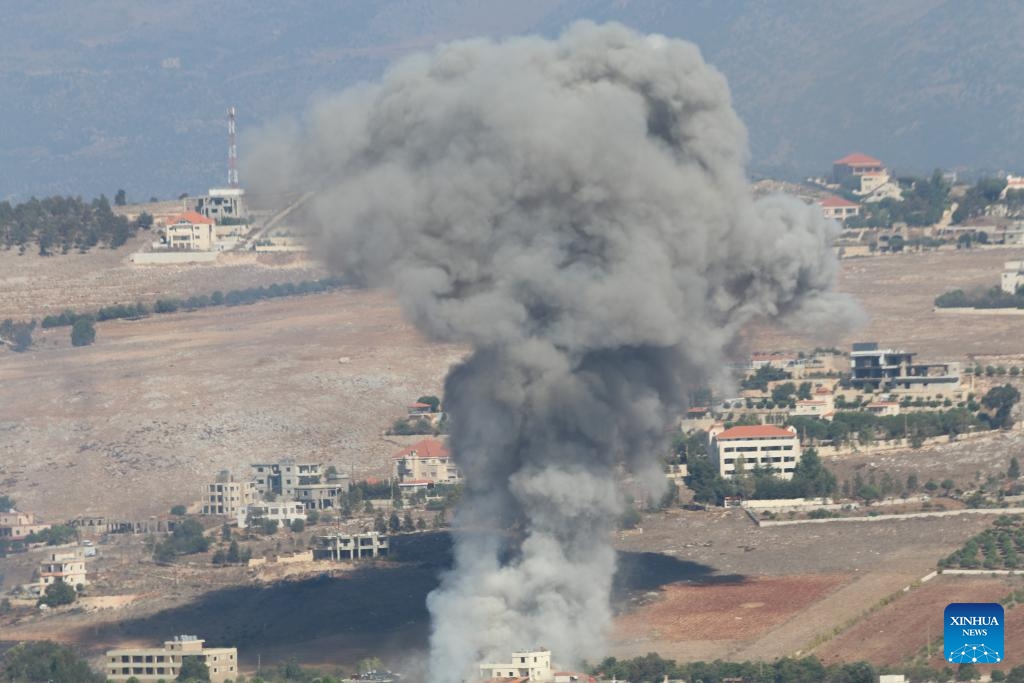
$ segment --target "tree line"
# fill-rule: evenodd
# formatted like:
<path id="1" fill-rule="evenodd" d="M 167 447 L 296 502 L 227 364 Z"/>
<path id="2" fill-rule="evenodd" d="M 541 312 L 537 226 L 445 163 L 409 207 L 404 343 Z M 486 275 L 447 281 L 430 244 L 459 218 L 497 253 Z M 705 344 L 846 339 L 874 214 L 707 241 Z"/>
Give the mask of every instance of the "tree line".
<path id="1" fill-rule="evenodd" d="M 970 308 L 987 309 L 1010 308 L 1024 308 L 1024 292 L 1016 292 L 1012 294 L 1005 292 L 999 287 L 993 287 L 986 290 L 970 292 L 966 292 L 961 289 L 957 289 L 945 292 L 934 299 L 934 306 L 941 308 Z"/>
<path id="2" fill-rule="evenodd" d="M 291 282 L 224 292 L 216 291 L 209 295 L 196 295 L 186 298 L 162 298 L 157 300 L 151 308 L 140 302 L 133 304 L 116 304 L 103 307 L 92 313 L 81 313 L 68 309 L 59 314 L 47 316 L 42 320 L 41 326 L 45 329 L 63 326 L 73 326 L 78 320 L 101 321 L 116 319 L 138 319 L 153 314 L 173 313 L 182 310 L 189 312 L 212 306 L 234 306 L 254 303 L 259 300 L 316 293 L 333 290 L 343 286 L 345 282 L 342 278 L 330 277 L 313 280 L 306 280 L 296 283 Z"/>
<path id="3" fill-rule="evenodd" d="M 90 201 L 77 197 L 54 196 L 40 199 L 34 197 L 24 202 L 14 205 L 6 201 L 0 202 L 0 240 L 6 250 L 17 247 L 22 254 L 31 243 L 37 245 L 39 254 L 45 256 L 60 253 L 65 254 L 74 249 L 83 253 L 98 245 L 114 248 L 121 246 L 147 222 L 142 215 L 136 223 L 114 214 L 108 199 L 102 195 Z M 153 224 L 150 216 L 147 225 Z"/>

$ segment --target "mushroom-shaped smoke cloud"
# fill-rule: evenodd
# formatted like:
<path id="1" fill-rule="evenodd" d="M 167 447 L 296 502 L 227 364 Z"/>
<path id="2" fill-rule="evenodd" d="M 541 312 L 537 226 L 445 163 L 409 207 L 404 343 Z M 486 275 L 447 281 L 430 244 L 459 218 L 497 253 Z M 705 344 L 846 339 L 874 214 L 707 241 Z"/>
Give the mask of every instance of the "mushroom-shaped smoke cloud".
<path id="1" fill-rule="evenodd" d="M 506 655 L 509 649 L 546 643 L 563 662 L 597 654 L 610 617 L 609 592 L 616 561 L 607 539 L 623 503 L 615 483 L 622 465 L 653 486 L 665 484 L 656 462 L 687 392 L 721 372 L 724 350 L 751 317 L 850 312 L 845 300 L 829 292 L 837 270 L 830 246 L 834 228 L 813 208 L 783 196 L 754 201 L 745 177 L 746 133 L 731 105 L 726 80 L 688 42 L 638 34 L 622 26 L 576 23 L 555 41 L 536 37 L 456 42 L 399 62 L 376 84 L 355 87 L 315 106 L 306 126 L 270 136 L 250 160 L 250 175 L 279 188 L 298 182 L 316 187 L 306 213 L 327 263 L 372 285 L 392 285 L 415 323 L 435 338 L 471 344 L 472 354 L 449 373 L 444 390 L 454 457 L 466 475 L 466 491 L 454 526 L 455 565 L 428 600 L 433 622 L 430 680 L 436 683 L 458 682 L 482 659 Z"/>

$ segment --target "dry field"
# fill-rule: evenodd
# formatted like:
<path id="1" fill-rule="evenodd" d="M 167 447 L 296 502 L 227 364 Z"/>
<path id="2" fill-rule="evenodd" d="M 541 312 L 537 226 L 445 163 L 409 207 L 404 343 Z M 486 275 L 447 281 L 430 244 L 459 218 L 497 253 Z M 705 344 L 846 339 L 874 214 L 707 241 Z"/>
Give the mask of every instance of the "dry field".
<path id="1" fill-rule="evenodd" d="M 842 260 L 839 288 L 857 298 L 868 317 L 867 325 L 826 342 L 847 350 L 853 341 L 873 340 L 919 352 L 924 359 L 941 360 L 959 360 L 967 356 L 1018 356 L 1024 352 L 1020 340 L 1024 331 L 1024 315 L 979 315 L 940 313 L 933 310 L 934 298 L 945 291 L 955 289 L 990 288 L 999 284 L 1003 262 L 1024 257 L 1024 249 L 991 248 L 913 253 L 890 256 Z M 747 344 L 750 348 L 770 350 L 807 349 L 823 344 L 823 340 L 808 330 L 788 330 L 763 324 L 750 331 Z"/>
<path id="2" fill-rule="evenodd" d="M 997 602 L 1022 586 L 1021 578 L 940 576 L 880 609 L 814 651 L 826 663 L 863 659 L 879 665 L 900 663 L 912 658 L 930 643 L 933 655 L 929 665 L 938 668 L 945 666 L 942 655 L 941 639 L 943 632 L 943 611 L 948 604 L 954 602 Z M 998 668 L 1009 668 L 1024 662 L 1024 632 L 1019 627 L 1024 621 L 1024 609 L 1009 609 L 1005 626 L 1007 661 Z"/>

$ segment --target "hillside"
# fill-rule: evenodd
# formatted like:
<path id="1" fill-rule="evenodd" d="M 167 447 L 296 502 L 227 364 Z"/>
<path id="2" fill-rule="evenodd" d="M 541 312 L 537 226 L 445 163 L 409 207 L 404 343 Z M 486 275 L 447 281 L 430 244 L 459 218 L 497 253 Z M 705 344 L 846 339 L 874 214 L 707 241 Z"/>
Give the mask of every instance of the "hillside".
<path id="1" fill-rule="evenodd" d="M 647 0 L 531 0 L 466 4 L 459 0 L 381 0 L 377 2 L 212 4 L 191 0 L 174 3 L 101 1 L 74 4 L 45 0 L 8 11 L 0 31 L 0 91 L 20 106 L 7 108 L 0 131 L 0 198 L 65 193 L 89 196 L 123 187 L 134 200 L 198 190 L 223 182 L 226 148 L 223 113 L 229 103 L 238 106 L 242 143 L 261 124 L 301 113 L 312 98 L 379 75 L 393 59 L 438 42 L 477 35 L 502 36 L 532 32 L 552 34 L 577 18 L 620 21 L 636 28 L 694 40 L 731 81 L 737 107 L 750 128 L 754 171 L 794 176 L 825 170 L 832 159 L 855 148 L 879 155 L 901 171 L 926 171 L 936 166 L 1021 170 L 1024 132 L 1015 122 L 1024 106 L 1022 55 L 1015 47 L 1024 22 L 1024 6 L 952 2 L 947 0 L 786 3 Z"/>

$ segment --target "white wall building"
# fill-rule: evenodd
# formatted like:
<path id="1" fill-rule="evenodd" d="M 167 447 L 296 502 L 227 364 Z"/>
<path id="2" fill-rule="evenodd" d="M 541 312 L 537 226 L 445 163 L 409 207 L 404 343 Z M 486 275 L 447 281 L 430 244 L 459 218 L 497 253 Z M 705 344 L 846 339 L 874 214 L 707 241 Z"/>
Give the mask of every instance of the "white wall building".
<path id="1" fill-rule="evenodd" d="M 256 503 L 248 506 L 248 517 L 252 520 L 269 520 L 276 521 L 280 524 L 290 524 L 296 519 L 306 520 L 306 508 L 301 502 L 293 501 L 283 501 L 281 502 L 266 502 Z"/>
<path id="2" fill-rule="evenodd" d="M 752 426 L 738 426 L 727 429 L 716 427 L 709 432 L 709 457 L 721 476 L 732 478 L 742 472 L 749 472 L 758 466 L 765 468 L 771 467 L 775 475 L 784 479 L 791 479 L 796 465 L 800 460 L 802 454 L 798 436 L 794 428 L 782 428 L 771 425 L 754 425 Z"/>
<path id="3" fill-rule="evenodd" d="M 79 550 L 68 552 L 52 552 L 40 563 L 39 574 L 39 590 L 42 594 L 49 585 L 61 581 L 75 588 L 88 585 L 86 565 L 83 553 Z"/>
<path id="4" fill-rule="evenodd" d="M 1024 285 L 1024 261 L 1009 261 L 1004 263 L 1004 268 L 1001 277 L 1001 288 L 1003 292 L 1010 294 L 1015 294 L 1018 288 Z"/>
<path id="5" fill-rule="evenodd" d="M 174 250 L 213 251 L 216 239 L 214 221 L 193 211 L 188 211 L 169 220 L 164 229 L 168 249 Z"/>
<path id="6" fill-rule="evenodd" d="M 480 665 L 480 676 L 481 680 L 506 679 L 527 679 L 533 683 L 549 683 L 554 681 L 554 673 L 552 669 L 550 650 L 545 649 L 538 650 L 513 652 L 510 663 L 486 663 Z"/>

